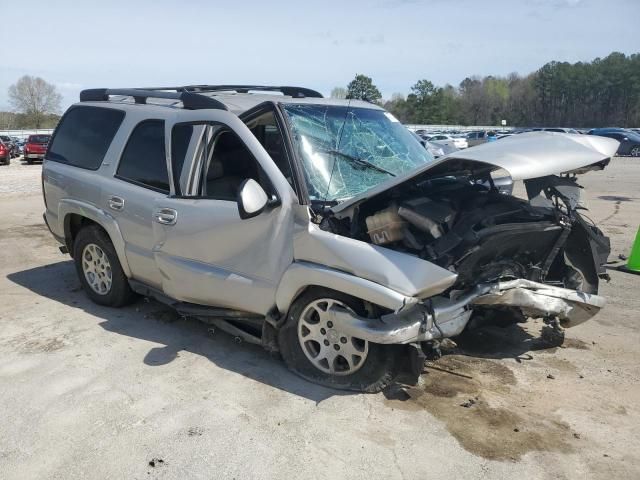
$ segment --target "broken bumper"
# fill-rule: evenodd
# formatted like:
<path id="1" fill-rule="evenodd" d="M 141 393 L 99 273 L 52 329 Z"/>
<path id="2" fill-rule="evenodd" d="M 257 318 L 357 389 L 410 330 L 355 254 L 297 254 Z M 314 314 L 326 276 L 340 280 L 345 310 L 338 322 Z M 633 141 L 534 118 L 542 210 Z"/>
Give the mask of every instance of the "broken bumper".
<path id="1" fill-rule="evenodd" d="M 332 307 L 329 312 L 336 327 L 343 333 L 375 343 L 384 344 L 406 344 L 456 336 L 462 333 L 467 324 L 475 306 L 503 306 L 520 308 L 525 315 L 532 317 L 557 317 L 565 328 L 580 324 L 595 315 L 606 304 L 603 297 L 547 285 L 523 279 L 509 281 L 479 285 L 471 290 L 453 298 L 435 297 L 397 312 L 375 319 L 360 317 L 340 307 Z"/>
<path id="2" fill-rule="evenodd" d="M 584 322 L 594 316 L 606 303 L 605 297 L 547 285 L 523 279 L 497 283 L 485 294 L 478 297 L 473 303 L 477 305 L 493 305 L 516 306 L 522 309 L 524 314 L 531 317 L 557 317 L 560 321 L 561 325 L 568 328 Z"/>

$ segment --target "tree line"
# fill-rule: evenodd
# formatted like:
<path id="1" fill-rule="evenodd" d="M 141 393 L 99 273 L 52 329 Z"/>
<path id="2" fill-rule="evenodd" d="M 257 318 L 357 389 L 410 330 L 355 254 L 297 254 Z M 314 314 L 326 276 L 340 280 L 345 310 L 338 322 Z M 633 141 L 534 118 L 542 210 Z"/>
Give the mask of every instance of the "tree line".
<path id="1" fill-rule="evenodd" d="M 599 127 L 610 126 L 633 127 L 640 126 L 640 54 L 627 55 L 615 52 L 604 58 L 597 58 L 590 62 L 549 62 L 536 71 L 524 76 L 514 73 L 507 76 L 466 77 L 457 87 L 451 85 L 437 86 L 427 79 L 417 81 L 406 96 L 399 93 L 392 95 L 391 99 L 382 100 L 382 96 L 370 77 L 358 74 L 346 89 L 338 87 L 332 91 L 332 96 L 339 98 L 356 98 L 378 103 L 396 116 L 403 123 L 428 124 L 499 125 L 504 118 L 510 126 L 549 127 L 557 126 L 578 127 Z"/>
<path id="2" fill-rule="evenodd" d="M 499 125 L 504 118 L 510 126 L 549 127 L 557 126 L 576 127 L 594 127 L 611 126 L 640 127 L 640 54 L 627 55 L 615 52 L 604 58 L 597 58 L 590 62 L 549 62 L 536 71 L 524 76 L 514 73 L 507 76 L 466 77 L 457 87 L 451 85 L 437 86 L 427 79 L 418 80 L 407 95 L 396 93 L 389 99 L 383 101 L 381 93 L 369 76 L 358 74 L 345 88 L 335 87 L 330 95 L 335 98 L 357 98 L 381 104 L 404 123 L 425 124 Z M 9 88 L 8 95 L 13 112 L 0 112 L 0 128 L 52 128 L 59 118 L 62 97 L 55 86 L 38 77 L 25 75 Z"/>

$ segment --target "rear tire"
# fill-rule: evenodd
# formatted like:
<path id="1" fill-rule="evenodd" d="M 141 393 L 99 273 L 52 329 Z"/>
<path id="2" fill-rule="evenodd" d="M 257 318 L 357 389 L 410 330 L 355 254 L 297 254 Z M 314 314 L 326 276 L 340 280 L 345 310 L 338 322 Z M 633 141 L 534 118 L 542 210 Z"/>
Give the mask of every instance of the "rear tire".
<path id="1" fill-rule="evenodd" d="M 630 154 L 633 157 L 640 157 L 640 146 L 635 146 L 631 149 Z"/>
<path id="2" fill-rule="evenodd" d="M 100 227 L 93 225 L 82 228 L 75 238 L 74 245 L 74 258 L 77 274 L 84 289 L 91 300 L 97 304 L 114 307 L 118 307 L 128 304 L 136 298 L 129 285 L 128 280 L 123 271 L 114 247 L 107 233 Z M 89 283 L 89 279 L 95 279 L 97 274 L 106 280 L 100 284 L 101 288 L 96 288 L 96 282 Z M 102 258 L 101 268 L 95 268 Z"/>
<path id="3" fill-rule="evenodd" d="M 354 339 L 361 347 L 363 354 L 362 364 L 355 367 L 353 373 L 347 373 L 351 369 L 343 362 L 347 370 L 339 373 L 329 373 L 321 366 L 316 366 L 309 357 L 309 352 L 305 353 L 299 330 L 301 321 L 305 322 L 303 315 L 313 306 L 328 300 L 342 305 L 360 315 L 367 316 L 362 301 L 340 292 L 322 288 L 312 288 L 299 297 L 290 308 L 285 322 L 278 332 L 278 343 L 280 352 L 288 368 L 301 377 L 314 383 L 333 388 L 371 393 L 379 392 L 391 384 L 398 374 L 401 367 L 402 355 L 406 350 L 401 345 L 382 345 L 369 342 L 365 345 L 363 340 Z M 337 328 L 332 332 L 325 332 L 328 339 L 330 333 L 337 336 L 336 345 L 346 347 L 350 345 Z M 318 322 L 318 328 L 328 329 L 326 323 L 321 317 Z M 321 348 L 320 342 L 315 342 Z M 328 348 L 333 347 L 329 343 Z"/>

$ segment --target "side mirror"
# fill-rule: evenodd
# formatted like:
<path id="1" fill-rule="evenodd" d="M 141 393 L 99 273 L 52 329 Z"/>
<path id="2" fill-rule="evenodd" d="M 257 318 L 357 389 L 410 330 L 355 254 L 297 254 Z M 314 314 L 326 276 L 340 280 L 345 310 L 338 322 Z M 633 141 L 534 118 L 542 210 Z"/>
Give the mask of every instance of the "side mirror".
<path id="1" fill-rule="evenodd" d="M 269 199 L 266 193 L 260 185 L 254 179 L 245 179 L 239 187 L 237 198 L 238 209 L 241 219 L 246 219 L 254 217 L 258 215 L 264 210 L 268 203 Z"/>

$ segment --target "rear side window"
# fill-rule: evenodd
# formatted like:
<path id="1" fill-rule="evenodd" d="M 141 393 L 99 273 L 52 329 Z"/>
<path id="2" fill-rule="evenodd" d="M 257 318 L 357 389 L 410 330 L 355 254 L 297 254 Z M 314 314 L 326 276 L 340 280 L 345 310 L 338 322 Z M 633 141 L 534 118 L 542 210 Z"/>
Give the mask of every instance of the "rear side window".
<path id="1" fill-rule="evenodd" d="M 96 107 L 76 107 L 71 109 L 65 114 L 58 127 L 48 152 L 47 159 L 54 161 L 96 171 L 100 166 L 109 147 L 125 115 L 123 111 Z"/>
<path id="2" fill-rule="evenodd" d="M 164 193 L 169 193 L 169 182 L 165 151 L 165 144 L 164 121 L 160 120 L 147 120 L 138 124 L 133 131 L 121 157 L 116 174 L 118 178 Z"/>
<path id="3" fill-rule="evenodd" d="M 172 131 L 172 153 L 171 157 L 172 161 L 172 168 L 174 179 L 174 186 L 176 191 L 176 195 L 182 195 L 182 189 L 180 179 L 193 132 L 193 125 L 189 124 L 180 124 L 175 126 Z"/>

